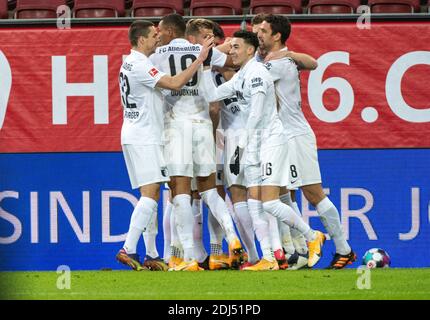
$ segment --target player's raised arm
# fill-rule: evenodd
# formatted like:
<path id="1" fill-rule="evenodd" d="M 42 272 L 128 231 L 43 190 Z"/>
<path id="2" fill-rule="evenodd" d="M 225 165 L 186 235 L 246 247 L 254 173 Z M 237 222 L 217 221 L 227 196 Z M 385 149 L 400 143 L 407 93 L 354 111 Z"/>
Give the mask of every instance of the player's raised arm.
<path id="1" fill-rule="evenodd" d="M 213 102 L 218 101 L 234 96 L 235 92 L 231 81 L 226 82 L 217 87 L 215 85 L 212 78 L 212 73 L 210 65 L 204 67 L 203 78 L 203 82 L 202 82 L 206 100 L 209 102 Z"/>
<path id="2" fill-rule="evenodd" d="M 224 67 L 228 67 L 233 68 L 237 67 L 233 62 L 232 58 L 229 54 L 229 53 L 231 46 L 231 38 L 226 38 L 223 44 L 217 46 L 216 49 L 225 54 L 226 54 L 227 57 L 224 64 Z"/>
<path id="3" fill-rule="evenodd" d="M 281 50 L 280 51 L 274 52 L 270 52 L 266 57 L 264 61 L 267 62 L 271 60 L 281 59 L 287 57 L 289 57 L 294 60 L 297 65 L 298 65 L 299 69 L 308 70 L 314 70 L 318 67 L 318 63 L 316 59 L 309 55 L 304 53 L 298 53 L 293 51 Z"/>
<path id="4" fill-rule="evenodd" d="M 201 50 L 199 55 L 195 61 L 186 69 L 182 72 L 174 76 L 164 75 L 157 83 L 157 87 L 174 90 L 180 90 L 193 76 L 203 62 L 208 58 L 210 62 L 210 56 L 208 56 L 210 49 L 212 49 L 214 42 L 213 36 L 207 38 L 204 42 Z"/>

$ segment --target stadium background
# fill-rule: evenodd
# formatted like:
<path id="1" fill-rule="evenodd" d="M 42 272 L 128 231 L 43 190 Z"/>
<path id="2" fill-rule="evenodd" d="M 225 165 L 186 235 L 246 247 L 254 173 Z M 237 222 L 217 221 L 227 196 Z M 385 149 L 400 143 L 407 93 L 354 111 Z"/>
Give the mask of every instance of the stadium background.
<path id="1" fill-rule="evenodd" d="M 120 145 L 122 114 L 118 91 L 117 75 L 123 56 L 129 52 L 126 26 L 73 24 L 71 29 L 59 30 L 54 26 L 26 25 L 4 27 L 0 29 L 0 93 L 2 97 L 0 110 L 0 270 L 54 270 L 60 265 L 68 265 L 72 270 L 110 268 L 123 268 L 113 260 L 127 231 L 133 203 L 137 201 L 137 192 L 131 191 Z M 301 74 L 303 109 L 317 135 L 320 162 L 324 185 L 333 202 L 341 211 L 342 221 L 352 246 L 359 256 L 372 247 L 382 247 L 391 255 L 393 267 L 430 267 L 430 168 L 430 97 L 428 87 L 430 79 L 430 23 L 426 21 L 372 21 L 371 29 L 358 29 L 355 20 L 341 21 L 310 19 L 306 21 L 293 21 L 293 32 L 287 46 L 292 50 L 309 53 L 320 61 L 318 70 Z M 323 227 L 305 200 L 299 197 L 299 205 L 314 229 Z M 334 248 L 330 240 L 324 250 L 324 256 L 318 267 L 327 266 Z M 240 21 L 222 21 L 227 36 L 240 27 Z M 163 244 L 161 229 L 163 197 L 160 201 L 158 249 L 162 253 Z M 208 249 L 208 235 L 205 227 L 204 239 Z M 138 250 L 143 251 L 142 242 Z"/>

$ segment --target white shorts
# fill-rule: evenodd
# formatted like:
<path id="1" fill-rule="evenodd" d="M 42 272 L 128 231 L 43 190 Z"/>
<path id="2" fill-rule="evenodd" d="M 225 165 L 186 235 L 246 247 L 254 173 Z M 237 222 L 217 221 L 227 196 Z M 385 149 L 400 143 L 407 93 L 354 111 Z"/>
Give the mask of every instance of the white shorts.
<path id="1" fill-rule="evenodd" d="M 163 154 L 163 145 L 135 145 L 127 144 L 122 146 L 123 153 L 132 188 L 135 189 L 145 185 L 170 181 L 168 171 Z"/>
<path id="2" fill-rule="evenodd" d="M 165 148 L 165 157 L 170 176 L 206 177 L 215 172 L 216 172 L 214 139 L 211 122 L 191 120 L 177 120 L 166 123 L 165 134 L 166 143 Z"/>
<path id="3" fill-rule="evenodd" d="M 312 133 L 298 136 L 289 139 L 287 143 L 288 147 L 287 147 L 288 177 L 287 188 L 291 190 L 297 189 L 299 187 L 314 184 L 321 183 L 321 176 L 318 159 L 316 139 L 315 135 Z"/>
<path id="4" fill-rule="evenodd" d="M 288 180 L 287 161 L 287 144 L 282 144 L 284 145 L 271 146 L 264 148 L 262 148 L 261 153 L 261 185 L 266 186 L 285 186 Z"/>
<path id="5" fill-rule="evenodd" d="M 261 186 L 262 179 L 261 172 L 261 165 L 259 164 L 246 164 L 244 165 L 243 176 L 244 174 L 243 185 L 247 188 Z"/>

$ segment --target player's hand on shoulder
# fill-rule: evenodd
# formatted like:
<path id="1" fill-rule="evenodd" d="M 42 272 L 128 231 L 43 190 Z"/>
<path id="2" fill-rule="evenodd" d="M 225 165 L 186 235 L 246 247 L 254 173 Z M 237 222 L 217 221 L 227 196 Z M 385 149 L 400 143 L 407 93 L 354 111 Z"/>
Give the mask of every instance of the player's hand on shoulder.
<path id="1" fill-rule="evenodd" d="M 269 62 L 267 61 L 281 59 L 288 57 L 290 57 L 295 53 L 293 51 L 281 50 L 280 51 L 274 52 L 269 52 L 265 58 L 264 62 Z"/>

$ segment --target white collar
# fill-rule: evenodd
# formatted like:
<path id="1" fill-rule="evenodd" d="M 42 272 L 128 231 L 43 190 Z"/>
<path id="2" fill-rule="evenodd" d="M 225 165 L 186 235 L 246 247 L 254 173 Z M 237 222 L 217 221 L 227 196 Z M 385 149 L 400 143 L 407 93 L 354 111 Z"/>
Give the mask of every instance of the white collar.
<path id="1" fill-rule="evenodd" d="M 146 58 L 148 57 L 145 55 L 145 54 L 133 49 L 130 50 L 130 55 L 133 55 L 139 57 L 140 55 L 140 57 L 142 56 Z"/>
<path id="2" fill-rule="evenodd" d="M 172 40 L 171 41 L 169 44 L 170 45 L 180 43 L 190 43 L 187 39 L 181 38 L 176 38 Z"/>

